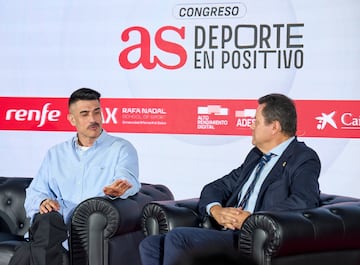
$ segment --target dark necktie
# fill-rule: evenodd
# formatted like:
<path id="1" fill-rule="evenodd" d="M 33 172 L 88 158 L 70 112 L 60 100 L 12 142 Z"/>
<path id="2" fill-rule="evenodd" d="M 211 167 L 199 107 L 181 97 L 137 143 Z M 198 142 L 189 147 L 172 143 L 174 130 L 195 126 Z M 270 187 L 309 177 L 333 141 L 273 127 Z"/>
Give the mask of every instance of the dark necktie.
<path id="1" fill-rule="evenodd" d="M 274 155 L 273 153 L 269 153 L 262 156 L 262 157 L 256 168 L 254 179 L 253 179 L 244 196 L 242 200 L 240 201 L 239 202 L 237 207 L 241 207 L 243 209 L 245 208 L 248 202 L 249 198 L 253 191 L 257 181 L 265 164 L 270 161 L 270 160 Z M 239 195 L 239 201 L 241 198 L 241 191 Z"/>

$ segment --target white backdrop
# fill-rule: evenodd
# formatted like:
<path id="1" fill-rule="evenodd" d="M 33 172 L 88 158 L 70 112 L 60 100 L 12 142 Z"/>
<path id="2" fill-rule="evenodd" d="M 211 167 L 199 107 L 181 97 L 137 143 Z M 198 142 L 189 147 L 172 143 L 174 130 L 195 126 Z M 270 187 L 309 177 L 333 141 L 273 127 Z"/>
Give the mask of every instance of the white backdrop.
<path id="1" fill-rule="evenodd" d="M 254 99 L 271 92 L 280 92 L 301 100 L 359 100 L 360 41 L 360 2 L 355 0 L 334 1 L 274 0 L 270 1 L 250 0 L 232 3 L 240 8 L 239 14 L 233 17 L 223 16 L 179 17 L 178 8 L 215 7 L 210 1 L 108 1 L 50 1 L 0 0 L 0 97 L 68 97 L 71 92 L 80 87 L 90 87 L 99 90 L 104 98 Z M 251 147 L 251 139 L 247 136 L 149 134 L 135 133 L 114 133 L 131 141 L 139 152 L 141 178 L 142 182 L 163 183 L 170 188 L 177 199 L 199 196 L 199 192 L 204 184 L 227 173 L 240 164 Z M 302 45 L 303 63 L 302 67 L 277 67 L 277 57 L 268 59 L 266 68 L 259 52 L 256 66 L 253 60 L 250 69 L 236 69 L 233 65 L 221 67 L 221 51 L 236 51 L 234 39 L 221 49 L 221 26 L 227 25 L 234 29 L 238 25 L 267 25 L 271 27 L 270 49 L 283 52 L 290 51 L 285 45 L 285 31 L 281 31 L 279 48 L 276 44 L 276 32 L 272 24 L 302 24 L 291 34 L 303 36 L 290 41 Z M 360 148 L 360 137 L 344 138 L 340 137 L 333 138 L 327 137 L 299 138 L 318 151 L 323 166 L 320 181 L 322 191 L 360 197 L 358 155 Z M 72 132 L 1 130 L 0 135 L 0 176 L 34 176 L 47 149 L 51 146 L 72 136 Z M 185 27 L 185 38 L 180 38 L 178 34 L 165 33 L 165 37 L 183 46 L 188 53 L 186 63 L 177 69 L 171 70 L 158 66 L 148 70 L 141 66 L 126 70 L 119 62 L 119 54 L 132 45 L 143 41 L 134 33 L 127 42 L 120 38 L 123 31 L 135 26 L 145 28 L 151 37 L 151 53 L 156 54 L 165 65 L 175 65 L 179 64 L 179 56 L 165 52 L 155 45 L 153 39 L 157 31 L 164 26 Z M 195 43 L 201 42 L 201 37 L 195 38 L 196 26 L 206 29 L 206 42 L 201 53 L 214 51 L 215 63 L 214 68 L 204 67 L 195 70 Z M 215 25 L 220 28 L 214 29 L 213 48 L 210 42 L 210 27 Z M 136 51 L 128 60 L 134 62 L 140 55 Z M 250 43 L 253 36 L 247 36 L 241 44 Z M 263 49 L 258 42 L 255 51 Z M 230 3 L 226 1 L 216 1 L 225 5 Z M 359 112 L 355 120 L 360 120 Z"/>

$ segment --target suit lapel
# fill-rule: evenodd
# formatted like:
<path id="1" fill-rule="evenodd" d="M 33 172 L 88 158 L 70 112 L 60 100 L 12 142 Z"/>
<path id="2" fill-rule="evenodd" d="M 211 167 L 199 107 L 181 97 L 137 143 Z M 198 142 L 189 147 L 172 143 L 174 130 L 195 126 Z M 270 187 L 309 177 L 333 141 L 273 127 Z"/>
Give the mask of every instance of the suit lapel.
<path id="1" fill-rule="evenodd" d="M 226 206 L 231 207 L 232 207 L 237 204 L 238 199 L 238 195 L 241 189 L 250 176 L 255 167 L 259 162 L 260 159 L 262 155 L 260 151 L 256 150 L 254 154 L 244 163 L 242 172 L 235 189 L 226 204 Z"/>
<path id="2" fill-rule="evenodd" d="M 255 211 L 257 210 L 262 201 L 264 194 L 269 186 L 274 182 L 279 179 L 283 177 L 284 175 L 283 173 L 287 165 L 287 162 L 292 155 L 293 155 L 295 146 L 297 142 L 297 140 L 293 140 L 285 150 L 268 175 L 265 179 L 261 187 L 256 204 Z"/>

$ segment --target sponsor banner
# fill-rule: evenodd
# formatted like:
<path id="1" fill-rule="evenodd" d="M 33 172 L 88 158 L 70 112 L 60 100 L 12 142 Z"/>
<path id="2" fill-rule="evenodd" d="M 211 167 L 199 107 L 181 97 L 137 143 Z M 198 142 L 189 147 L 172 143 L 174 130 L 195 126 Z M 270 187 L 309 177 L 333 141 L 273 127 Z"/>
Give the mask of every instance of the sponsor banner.
<path id="1" fill-rule="evenodd" d="M 202 135 L 251 135 L 250 127 L 254 119 L 257 104 L 257 100 L 203 99 L 152 99 L 120 98 L 104 98 L 102 101 L 104 128 L 110 132 L 137 133 L 195 134 Z M 298 115 L 298 135 L 304 137 L 360 138 L 360 118 L 359 101 L 343 100 L 296 100 Z M 67 120 L 67 98 L 0 97 L 0 130 L 52 131 L 73 131 L 74 129 Z"/>
<path id="2" fill-rule="evenodd" d="M 360 138 L 360 110 L 359 106 L 360 102 L 357 100 L 301 100 L 296 102 L 298 114 L 298 136 L 313 137 L 338 138 Z"/>

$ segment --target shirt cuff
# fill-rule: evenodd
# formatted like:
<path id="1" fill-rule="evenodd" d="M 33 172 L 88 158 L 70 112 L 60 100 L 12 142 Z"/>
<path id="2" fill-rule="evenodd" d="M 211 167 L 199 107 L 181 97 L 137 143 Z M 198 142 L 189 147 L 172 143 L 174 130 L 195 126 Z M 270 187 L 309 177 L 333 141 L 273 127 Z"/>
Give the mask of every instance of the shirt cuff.
<path id="1" fill-rule="evenodd" d="M 206 207 L 206 211 L 209 216 L 211 216 L 210 210 L 213 206 L 217 205 L 221 206 L 222 205 L 218 202 L 212 202 L 214 203 L 209 203 Z"/>

